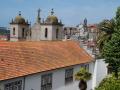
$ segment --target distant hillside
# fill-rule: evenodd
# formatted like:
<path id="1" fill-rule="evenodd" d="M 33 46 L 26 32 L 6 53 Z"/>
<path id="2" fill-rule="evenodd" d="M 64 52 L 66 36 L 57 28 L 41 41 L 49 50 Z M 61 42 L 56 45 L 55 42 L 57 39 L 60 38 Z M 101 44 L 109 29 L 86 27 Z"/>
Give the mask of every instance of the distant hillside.
<path id="1" fill-rule="evenodd" d="M 10 31 L 8 30 L 6 30 L 8 29 L 4 27 L 0 27 L 0 35 L 6 35 L 10 34 Z"/>

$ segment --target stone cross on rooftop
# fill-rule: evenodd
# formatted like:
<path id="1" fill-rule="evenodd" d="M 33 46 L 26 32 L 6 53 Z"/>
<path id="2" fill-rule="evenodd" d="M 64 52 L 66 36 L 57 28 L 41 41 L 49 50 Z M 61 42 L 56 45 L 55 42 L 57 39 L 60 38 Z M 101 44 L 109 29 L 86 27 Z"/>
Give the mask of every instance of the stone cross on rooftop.
<path id="1" fill-rule="evenodd" d="M 52 7 L 51 15 L 55 14 L 54 13 L 54 9 Z"/>

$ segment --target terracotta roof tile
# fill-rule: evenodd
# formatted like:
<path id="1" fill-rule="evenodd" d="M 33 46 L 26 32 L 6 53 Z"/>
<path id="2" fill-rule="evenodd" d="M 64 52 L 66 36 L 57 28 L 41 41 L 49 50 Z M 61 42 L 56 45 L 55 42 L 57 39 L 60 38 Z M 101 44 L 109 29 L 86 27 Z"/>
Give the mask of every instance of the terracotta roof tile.
<path id="1" fill-rule="evenodd" d="M 59 41 L 49 41 L 31 42 L 4 42 L 0 41 L 0 80 L 4 80 L 18 77 L 23 76 L 40 72 L 56 69 L 65 67 L 73 65 L 81 64 L 82 63 L 91 62 L 92 58 L 81 48 L 80 48 L 78 43 L 73 41 L 65 41 L 67 42 Z"/>

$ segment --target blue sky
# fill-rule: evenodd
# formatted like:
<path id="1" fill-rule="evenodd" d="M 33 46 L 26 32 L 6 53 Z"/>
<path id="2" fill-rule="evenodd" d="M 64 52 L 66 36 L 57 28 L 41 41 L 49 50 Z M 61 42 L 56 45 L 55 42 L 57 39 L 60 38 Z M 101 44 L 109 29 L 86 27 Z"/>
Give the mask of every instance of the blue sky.
<path id="1" fill-rule="evenodd" d="M 42 18 L 46 18 L 50 13 L 52 7 L 53 9 L 54 7 L 55 15 L 57 15 L 59 19 L 61 19 L 63 23 L 67 26 L 72 25 L 76 25 L 82 22 L 85 17 L 88 19 L 88 23 L 97 23 L 101 21 L 103 19 L 109 19 L 115 16 L 115 13 L 118 6 L 120 6 L 120 0 L 1 0 L 0 3 L 0 26 L 8 26 L 11 19 L 15 17 L 18 13 L 18 11 L 21 11 L 23 16 L 27 19 L 32 22 L 32 25 L 35 21 L 35 20 L 38 8 L 40 8 L 42 9 L 41 16 Z"/>

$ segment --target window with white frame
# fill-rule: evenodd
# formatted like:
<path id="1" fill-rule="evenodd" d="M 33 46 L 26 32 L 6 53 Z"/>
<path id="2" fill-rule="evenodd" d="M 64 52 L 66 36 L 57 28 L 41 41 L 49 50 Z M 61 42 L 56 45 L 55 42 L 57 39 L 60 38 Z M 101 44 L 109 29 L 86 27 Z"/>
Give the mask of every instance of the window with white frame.
<path id="1" fill-rule="evenodd" d="M 22 80 L 20 80 L 18 81 L 12 82 L 5 84 L 4 89 L 5 90 L 22 90 Z"/>
<path id="2" fill-rule="evenodd" d="M 46 74 L 41 76 L 41 90 L 52 90 L 52 73 L 50 74 Z"/>
<path id="3" fill-rule="evenodd" d="M 65 84 L 69 84 L 69 83 L 73 82 L 73 68 L 69 69 L 66 69 L 65 72 Z"/>

